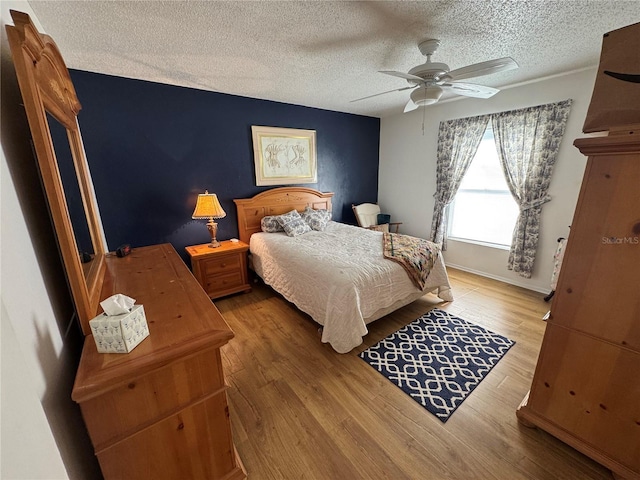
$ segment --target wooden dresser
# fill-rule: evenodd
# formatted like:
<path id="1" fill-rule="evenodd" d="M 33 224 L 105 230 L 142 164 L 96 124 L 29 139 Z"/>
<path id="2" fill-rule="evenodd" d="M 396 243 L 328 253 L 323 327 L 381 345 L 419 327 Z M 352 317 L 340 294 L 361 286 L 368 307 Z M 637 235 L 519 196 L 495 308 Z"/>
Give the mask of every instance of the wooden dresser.
<path id="1" fill-rule="evenodd" d="M 144 306 L 150 335 L 129 354 L 99 354 L 91 335 L 87 335 L 71 398 L 79 404 L 104 476 L 108 479 L 223 479 L 227 480 L 244 479 L 246 475 L 233 445 L 220 348 L 234 336 L 221 315 L 170 244 L 135 249 L 125 258 L 106 256 L 106 272 L 101 299 L 118 292 L 131 297 Z"/>
<path id="2" fill-rule="evenodd" d="M 530 393 L 516 413 L 523 424 L 543 429 L 610 469 L 617 478 L 640 479 L 640 128 L 636 134 L 632 131 L 614 132 L 608 136 L 579 139 L 574 144 L 589 157 L 543 342 Z"/>

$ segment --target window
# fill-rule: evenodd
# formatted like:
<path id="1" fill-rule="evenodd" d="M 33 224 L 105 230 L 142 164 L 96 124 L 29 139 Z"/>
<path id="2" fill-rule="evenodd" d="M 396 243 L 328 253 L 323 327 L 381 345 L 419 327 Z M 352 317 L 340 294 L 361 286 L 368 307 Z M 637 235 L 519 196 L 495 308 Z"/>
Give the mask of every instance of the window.
<path id="1" fill-rule="evenodd" d="M 510 247 L 513 231 L 519 213 L 519 209 L 508 188 L 498 157 L 492 129 L 490 123 L 484 134 L 477 152 L 472 161 L 462 181 L 459 189 L 449 209 L 448 237 L 454 239 L 465 240 L 498 246 Z"/>

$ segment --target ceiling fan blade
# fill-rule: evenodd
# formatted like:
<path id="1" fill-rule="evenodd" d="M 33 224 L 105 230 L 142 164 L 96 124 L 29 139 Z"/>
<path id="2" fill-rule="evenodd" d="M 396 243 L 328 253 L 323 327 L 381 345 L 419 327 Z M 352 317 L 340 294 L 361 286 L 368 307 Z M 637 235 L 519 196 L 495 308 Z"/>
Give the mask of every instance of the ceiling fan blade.
<path id="1" fill-rule="evenodd" d="M 414 82 L 423 83 L 424 81 L 423 79 L 415 75 L 410 74 L 396 71 L 379 71 L 379 73 L 383 73 L 389 75 L 398 77 L 406 79 Z"/>
<path id="2" fill-rule="evenodd" d="M 350 103 L 359 101 L 367 99 L 386 94 L 398 91 L 402 91 L 404 90 L 416 88 L 416 86 L 406 86 L 408 87 L 403 87 L 401 88 L 388 91 L 375 94 L 360 98 L 359 99 L 351 100 Z"/>
<path id="3" fill-rule="evenodd" d="M 482 76 L 514 69 L 518 68 L 518 64 L 510 57 L 496 59 L 487 61 L 452 70 L 447 75 L 453 80 L 457 80 Z"/>
<path id="4" fill-rule="evenodd" d="M 414 110 L 418 108 L 418 105 L 417 105 L 410 99 L 406 105 L 404 109 L 403 113 L 406 113 Z"/>
<path id="5" fill-rule="evenodd" d="M 499 89 L 481 85 L 455 82 L 456 83 L 448 83 L 441 85 L 442 88 L 450 92 L 460 95 L 477 98 L 489 98 L 499 92 Z"/>

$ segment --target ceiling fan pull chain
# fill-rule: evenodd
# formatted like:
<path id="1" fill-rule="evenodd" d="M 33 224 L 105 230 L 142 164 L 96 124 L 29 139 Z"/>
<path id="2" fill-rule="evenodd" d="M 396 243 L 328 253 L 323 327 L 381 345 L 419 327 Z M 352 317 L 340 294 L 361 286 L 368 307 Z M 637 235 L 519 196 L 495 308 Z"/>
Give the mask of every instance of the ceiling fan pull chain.
<path id="1" fill-rule="evenodd" d="M 422 128 L 422 135 L 424 138 L 425 128 L 426 109 L 426 107 L 421 110 L 423 111 Z M 426 89 L 425 91 L 425 99 L 426 97 Z"/>

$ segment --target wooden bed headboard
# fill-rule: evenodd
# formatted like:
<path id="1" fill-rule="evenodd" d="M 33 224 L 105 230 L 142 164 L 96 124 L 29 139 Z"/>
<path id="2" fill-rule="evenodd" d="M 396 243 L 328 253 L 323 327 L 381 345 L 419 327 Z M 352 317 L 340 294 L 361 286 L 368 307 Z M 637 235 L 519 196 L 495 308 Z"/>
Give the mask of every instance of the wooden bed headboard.
<path id="1" fill-rule="evenodd" d="M 314 209 L 321 209 L 332 210 L 331 198 L 335 195 L 331 192 L 325 193 L 310 188 L 300 187 L 280 187 L 262 192 L 251 198 L 245 199 L 233 199 L 236 205 L 239 236 L 240 240 L 248 244 L 252 234 L 261 231 L 261 221 L 264 216 L 283 214 L 295 209 L 301 212 L 308 206 Z"/>

